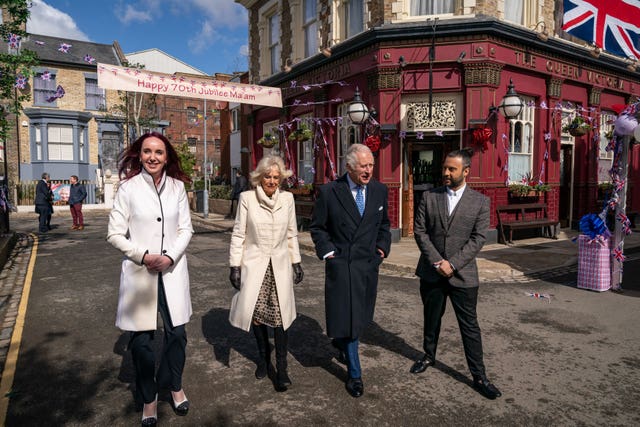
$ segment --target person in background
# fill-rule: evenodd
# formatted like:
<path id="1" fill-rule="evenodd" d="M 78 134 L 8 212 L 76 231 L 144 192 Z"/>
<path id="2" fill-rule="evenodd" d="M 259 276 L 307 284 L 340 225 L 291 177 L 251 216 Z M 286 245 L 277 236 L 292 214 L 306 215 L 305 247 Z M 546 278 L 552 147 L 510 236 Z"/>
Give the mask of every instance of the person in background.
<path id="1" fill-rule="evenodd" d="M 233 296 L 229 318 L 231 325 L 249 332 L 252 325 L 258 349 L 259 356 L 255 377 L 261 379 L 268 375 L 273 378 L 269 340 L 267 327 L 273 328 L 274 334 L 276 363 L 275 384 L 277 391 L 286 391 L 291 382 L 287 370 L 288 329 L 296 317 L 296 312 L 293 285 L 302 282 L 304 274 L 301 265 L 293 194 L 279 189 L 281 182 L 293 173 L 285 168 L 283 159 L 276 155 L 262 158 L 251 175 L 251 185 L 256 188 L 241 193 L 230 245 L 230 282 L 238 292 Z"/>
<path id="2" fill-rule="evenodd" d="M 327 335 L 333 338 L 332 343 L 339 351 L 339 361 L 346 361 L 348 376 L 345 386 L 351 397 L 359 398 L 364 392 L 358 348 L 359 338 L 373 319 L 377 290 L 379 266 L 390 251 L 391 242 L 390 223 L 388 216 L 388 191 L 386 186 L 373 179 L 374 158 L 370 149 L 364 144 L 352 144 L 346 154 L 347 173 L 333 182 L 320 186 L 319 195 L 314 207 L 310 230 L 317 256 L 325 261 L 325 302 Z"/>
<path id="3" fill-rule="evenodd" d="M 79 178 L 75 175 L 70 176 L 70 187 L 69 202 L 68 200 L 73 221 L 72 230 L 83 230 L 84 226 L 82 210 L 82 206 L 83 202 L 87 196 L 87 193 L 84 185 L 79 183 Z"/>
<path id="4" fill-rule="evenodd" d="M 191 179 L 182 171 L 177 153 L 164 135 L 153 132 L 142 135 L 122 154 L 119 166 L 120 183 L 109 219 L 107 241 L 125 255 L 121 265 L 120 286 L 116 324 L 121 330 L 131 331 L 130 348 L 136 374 L 136 392 L 143 401 L 142 426 L 153 426 L 157 425 L 158 388 L 170 389 L 174 412 L 181 416 L 187 415 L 190 405 L 182 386 L 182 374 L 185 366 L 187 338 L 185 328 L 191 317 L 192 309 L 186 251 L 193 232 L 187 195 L 184 183 Z M 159 311 L 162 319 L 164 332 L 164 344 L 156 373 L 156 357 L 154 341 Z"/>
<path id="5" fill-rule="evenodd" d="M 237 203 L 239 199 L 240 194 L 248 189 L 248 183 L 241 169 L 236 170 L 236 179 L 233 187 L 231 200 L 231 204 L 230 211 L 228 216 L 233 219 L 235 211 L 234 206 L 234 202 L 236 202 L 236 210 L 237 208 Z"/>
<path id="6" fill-rule="evenodd" d="M 421 254 L 415 274 L 420 278 L 420 293 L 423 303 L 424 326 L 423 347 L 425 355 L 414 363 L 410 369 L 411 374 L 419 374 L 435 364 L 442 317 L 445 311 L 447 298 L 449 298 L 458 322 L 467 363 L 473 377 L 473 387 L 487 399 L 495 399 L 502 394 L 486 377 L 481 334 L 476 312 L 479 284 L 479 279 L 476 258 L 486 240 L 486 235 L 490 222 L 490 198 L 466 186 L 466 177 L 470 170 L 473 149 L 463 149 L 447 153 L 442 170 L 443 186 L 424 192 L 416 212 L 414 228 L 415 238 Z"/>
<path id="7" fill-rule="evenodd" d="M 48 173 L 44 172 L 41 176 L 42 179 L 37 183 L 34 202 L 35 204 L 35 212 L 39 214 L 39 232 L 45 233 L 52 229 L 50 222 L 53 211 L 53 194 L 51 190 L 50 177 Z"/>

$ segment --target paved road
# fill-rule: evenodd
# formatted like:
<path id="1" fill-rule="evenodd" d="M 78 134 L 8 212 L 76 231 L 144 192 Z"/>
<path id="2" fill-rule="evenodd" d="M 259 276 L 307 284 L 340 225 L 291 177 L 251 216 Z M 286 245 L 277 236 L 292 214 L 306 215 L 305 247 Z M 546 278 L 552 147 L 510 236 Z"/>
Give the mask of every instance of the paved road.
<path id="1" fill-rule="evenodd" d="M 227 320 L 232 290 L 227 280 L 228 233 L 198 228 L 188 251 L 194 310 L 194 315 L 187 329 L 189 340 L 184 385 L 193 407 L 186 418 L 177 418 L 170 409 L 167 394 L 160 396 L 159 418 L 162 425 L 224 426 L 229 425 L 379 425 L 383 426 L 444 425 L 639 425 L 640 341 L 640 291 L 629 289 L 623 294 L 589 292 L 571 287 L 575 272 L 544 282 L 483 285 L 480 293 L 479 310 L 489 377 L 503 390 L 503 398 L 488 402 L 472 389 L 451 307 L 444 316 L 438 364 L 417 377 L 408 373 L 412 359 L 419 354 L 421 343 L 421 307 L 416 279 L 382 276 L 375 321 L 364 338 L 361 352 L 366 395 L 354 400 L 344 391 L 345 368 L 334 360 L 334 353 L 324 332 L 323 287 L 323 265 L 315 259 L 304 255 L 305 281 L 297 289 L 298 318 L 290 330 L 290 373 L 294 384 L 287 393 L 276 393 L 270 381 L 253 378 L 256 355 L 253 336 L 231 327 Z M 132 397 L 133 368 L 126 347 L 128 336 L 114 327 L 120 254 L 105 242 L 106 214 L 88 213 L 84 232 L 69 232 L 69 219 L 56 217 L 59 227 L 40 238 L 20 351 L 6 421 L 7 426 L 42 425 L 137 425 L 140 416 Z M 35 224 L 32 216 L 12 219 L 13 228 L 30 232 Z M 550 301 L 525 295 L 530 291 L 550 294 Z M 626 270 L 640 272 L 636 264 Z"/>

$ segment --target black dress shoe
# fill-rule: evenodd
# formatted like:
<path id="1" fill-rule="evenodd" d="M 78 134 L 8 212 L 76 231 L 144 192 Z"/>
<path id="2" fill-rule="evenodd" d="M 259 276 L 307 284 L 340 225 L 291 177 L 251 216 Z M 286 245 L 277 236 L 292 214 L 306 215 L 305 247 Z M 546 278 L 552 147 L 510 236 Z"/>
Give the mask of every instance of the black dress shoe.
<path id="1" fill-rule="evenodd" d="M 474 388 L 481 394 L 492 401 L 498 397 L 501 397 L 501 393 L 487 378 L 476 377 L 473 384 Z"/>
<path id="2" fill-rule="evenodd" d="M 364 388 L 363 383 L 361 378 L 349 378 L 346 383 L 345 386 L 348 392 L 352 397 L 357 398 L 362 396 L 364 392 Z"/>
<path id="3" fill-rule="evenodd" d="M 435 363 L 426 357 L 422 357 L 424 358 L 419 359 L 414 363 L 410 369 L 410 373 L 415 374 L 421 373 L 425 371 L 429 366 L 433 366 Z"/>
<path id="4" fill-rule="evenodd" d="M 335 339 L 332 339 L 331 343 L 334 348 L 338 350 L 338 355 L 336 356 L 336 360 L 340 363 L 344 365 L 347 365 L 347 360 L 345 352 L 340 348 Z"/>
<path id="5" fill-rule="evenodd" d="M 173 399 L 173 395 L 172 398 L 172 406 L 176 415 L 181 416 L 185 416 L 187 415 L 189 410 L 190 404 L 185 394 L 185 399 L 181 402 L 177 402 Z"/>

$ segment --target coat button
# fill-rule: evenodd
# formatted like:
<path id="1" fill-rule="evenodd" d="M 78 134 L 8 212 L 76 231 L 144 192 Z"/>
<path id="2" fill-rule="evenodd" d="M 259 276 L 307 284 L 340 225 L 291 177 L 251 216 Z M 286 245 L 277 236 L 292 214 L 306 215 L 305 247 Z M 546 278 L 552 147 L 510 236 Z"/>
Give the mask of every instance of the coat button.
<path id="1" fill-rule="evenodd" d="M 157 219 L 158 222 L 161 222 L 161 218 L 159 216 Z"/>

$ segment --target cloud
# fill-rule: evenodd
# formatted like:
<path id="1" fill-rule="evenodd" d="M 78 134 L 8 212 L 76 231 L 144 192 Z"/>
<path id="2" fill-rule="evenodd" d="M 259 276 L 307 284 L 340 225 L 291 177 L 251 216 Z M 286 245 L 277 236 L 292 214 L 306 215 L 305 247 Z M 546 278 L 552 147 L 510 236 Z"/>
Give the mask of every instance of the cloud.
<path id="1" fill-rule="evenodd" d="M 30 11 L 30 16 L 26 26 L 29 33 L 63 38 L 76 40 L 89 41 L 89 37 L 82 31 L 78 27 L 74 20 L 67 14 L 49 5 L 41 0 L 33 0 L 33 5 Z"/>
<path id="2" fill-rule="evenodd" d="M 131 23 L 140 22 L 150 22 L 162 15 L 162 7 L 161 0 L 141 0 L 134 4 L 123 4 L 121 1 L 115 8 L 115 15 L 120 22 L 126 25 Z"/>
<path id="3" fill-rule="evenodd" d="M 190 51 L 194 53 L 199 53 L 204 51 L 210 46 L 211 42 L 219 38 L 219 34 L 214 30 L 212 25 L 210 21 L 205 21 L 202 26 L 198 34 L 192 38 L 187 43 Z"/>

